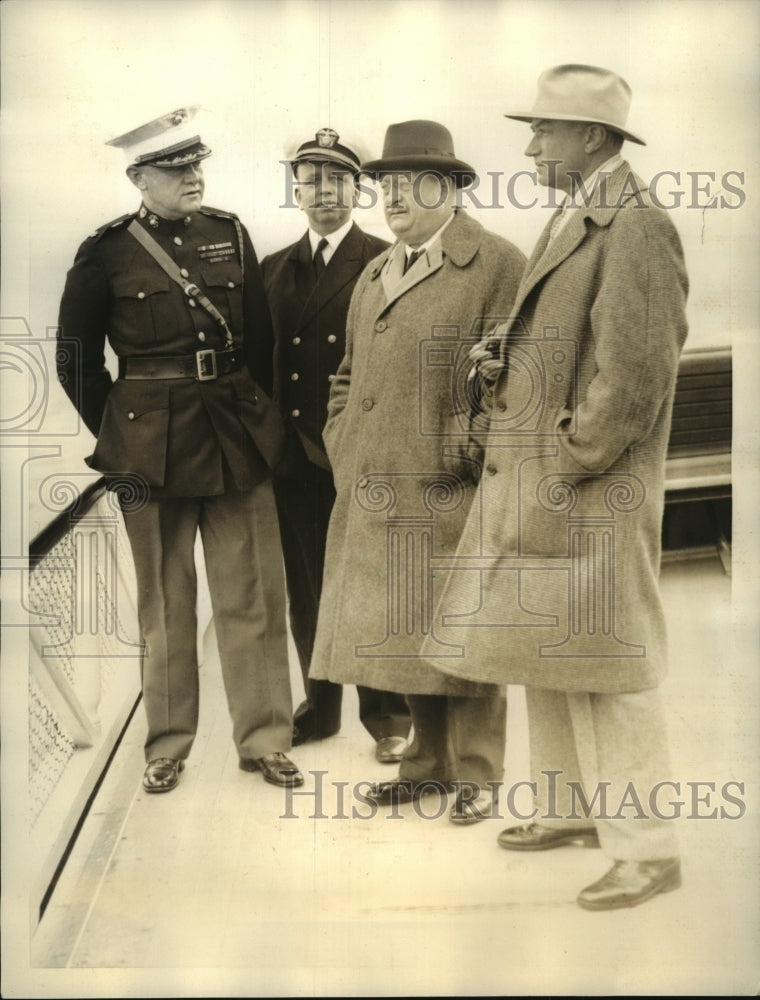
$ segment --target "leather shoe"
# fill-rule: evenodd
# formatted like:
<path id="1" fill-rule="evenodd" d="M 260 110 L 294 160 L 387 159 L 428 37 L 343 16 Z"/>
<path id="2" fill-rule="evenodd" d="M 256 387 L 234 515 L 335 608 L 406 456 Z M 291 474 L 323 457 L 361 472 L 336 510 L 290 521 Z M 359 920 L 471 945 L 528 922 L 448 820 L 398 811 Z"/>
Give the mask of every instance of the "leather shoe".
<path id="1" fill-rule="evenodd" d="M 179 774 L 184 768 L 184 761 L 161 757 L 148 762 L 143 777 L 143 787 L 148 792 L 165 792 L 171 790 L 178 784 Z"/>
<path id="2" fill-rule="evenodd" d="M 457 794 L 455 802 L 450 812 L 449 818 L 452 823 L 463 825 L 477 823 L 498 813 L 498 802 L 495 795 L 488 791 L 479 792 L 476 796 L 470 797 L 461 790 Z"/>
<path id="3" fill-rule="evenodd" d="M 241 770 L 252 772 L 261 771 L 265 780 L 281 787 L 297 787 L 304 783 L 303 776 L 295 764 L 282 752 L 274 752 L 256 759 L 239 758 L 239 766 Z"/>
<path id="4" fill-rule="evenodd" d="M 405 738 L 398 736 L 388 736 L 378 740 L 376 745 L 375 754 L 377 761 L 381 763 L 396 763 L 400 762 L 408 747 L 408 743 Z"/>
<path id="5" fill-rule="evenodd" d="M 294 723 L 292 741 L 294 747 L 299 747 L 311 740 L 325 740 L 339 732 L 337 728 L 328 733 L 321 733 L 306 726 L 298 723 Z"/>
<path id="6" fill-rule="evenodd" d="M 534 823 L 528 825 L 510 828 L 501 832 L 497 838 L 499 846 L 508 850 L 531 851 L 537 851 L 550 849 L 573 843 L 580 843 L 585 847 L 599 847 L 598 833 L 594 827 L 585 827 L 577 829 L 559 828 L 553 828 Z"/>
<path id="7" fill-rule="evenodd" d="M 608 910 L 636 906 L 651 898 L 658 893 L 671 891 L 681 887 L 681 871 L 679 858 L 643 861 L 618 860 L 606 874 L 596 882 L 582 890 L 577 899 L 577 903 L 584 909 L 596 911 Z"/>
<path id="8" fill-rule="evenodd" d="M 421 781 L 413 781 L 398 777 L 387 781 L 379 782 L 367 793 L 368 797 L 382 805 L 403 804 L 411 802 L 427 794 L 445 795 L 451 786 L 449 782 L 443 782 L 432 779 L 425 779 Z"/>

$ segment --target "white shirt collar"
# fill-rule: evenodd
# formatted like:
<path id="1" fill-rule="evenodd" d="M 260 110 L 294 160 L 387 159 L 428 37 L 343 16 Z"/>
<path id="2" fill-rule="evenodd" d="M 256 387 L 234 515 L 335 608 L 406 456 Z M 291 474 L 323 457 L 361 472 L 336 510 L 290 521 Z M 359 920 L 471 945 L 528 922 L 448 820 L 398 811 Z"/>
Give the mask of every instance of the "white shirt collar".
<path id="1" fill-rule="evenodd" d="M 609 176 L 619 166 L 623 163 L 623 158 L 620 153 L 616 153 L 597 168 L 586 178 L 583 179 L 583 188 L 586 194 L 580 189 L 576 192 L 577 201 L 569 194 L 567 194 L 564 202 L 562 208 L 575 209 L 573 208 L 586 207 L 584 201 L 596 188 L 601 179 L 602 174 Z"/>
<path id="2" fill-rule="evenodd" d="M 327 245 L 322 252 L 326 263 L 327 263 L 349 231 L 353 224 L 353 220 L 349 219 L 345 224 L 333 232 L 323 237 L 310 228 L 308 230 L 312 259 L 316 251 L 319 243 L 323 238 L 327 240 Z"/>
<path id="3" fill-rule="evenodd" d="M 407 259 L 415 250 L 419 255 L 429 250 L 435 241 L 439 239 L 446 227 L 450 225 L 456 213 L 452 212 L 448 219 L 422 244 L 415 249 L 407 244 L 404 248 Z"/>

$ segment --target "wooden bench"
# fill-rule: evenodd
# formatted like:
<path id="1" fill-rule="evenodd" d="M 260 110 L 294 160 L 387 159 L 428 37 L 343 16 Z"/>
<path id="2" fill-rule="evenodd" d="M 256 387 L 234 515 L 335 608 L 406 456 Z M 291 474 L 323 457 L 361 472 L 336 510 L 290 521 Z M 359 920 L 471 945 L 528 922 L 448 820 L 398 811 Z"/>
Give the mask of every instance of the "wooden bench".
<path id="1" fill-rule="evenodd" d="M 666 504 L 665 529 L 679 517 L 686 519 L 685 508 L 676 509 L 676 505 L 702 502 L 707 518 L 712 527 L 712 541 L 728 573 L 730 568 L 730 544 L 726 537 L 725 521 L 730 518 L 730 503 L 732 495 L 731 447 L 732 443 L 732 360 L 730 348 L 685 351 L 681 358 L 674 401 L 672 422 L 666 466 Z"/>

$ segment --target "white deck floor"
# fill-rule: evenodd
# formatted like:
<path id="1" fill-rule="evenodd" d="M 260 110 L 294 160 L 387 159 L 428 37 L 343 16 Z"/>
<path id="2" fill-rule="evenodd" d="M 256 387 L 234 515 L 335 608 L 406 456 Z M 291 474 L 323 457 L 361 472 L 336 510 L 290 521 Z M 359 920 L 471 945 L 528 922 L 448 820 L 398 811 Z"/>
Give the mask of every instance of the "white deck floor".
<path id="1" fill-rule="evenodd" d="M 530 995 L 749 995 L 757 993 L 758 951 L 757 813 L 754 717 L 742 708 L 754 705 L 756 682 L 752 667 L 730 648 L 730 579 L 715 559 L 667 565 L 662 574 L 672 646 L 672 671 L 664 689 L 671 717 L 671 746 L 676 780 L 686 781 L 712 781 L 718 789 L 711 806 L 729 805 L 718 794 L 728 780 L 745 781 L 746 814 L 740 819 L 680 820 L 684 887 L 632 910 L 598 914 L 581 911 L 574 902 L 577 891 L 607 870 L 608 860 L 598 851 L 570 847 L 541 854 L 512 854 L 497 847 L 496 835 L 508 821 L 495 819 L 462 829 L 440 819 L 424 819 L 407 805 L 394 820 L 384 810 L 372 819 L 331 817 L 369 810 L 346 795 L 342 809 L 336 784 L 393 775 L 396 769 L 375 763 L 371 741 L 358 722 L 354 688 L 346 691 L 343 729 L 337 737 L 292 751 L 311 791 L 322 774 L 322 818 L 313 818 L 315 797 L 296 796 L 288 819 L 286 793 L 238 769 L 218 666 L 213 659 L 202 668 L 202 703 L 199 736 L 178 788 L 168 795 L 146 795 L 141 788 L 144 722 L 140 705 L 33 941 L 28 996 L 106 997 Z M 506 783 L 527 778 L 526 727 L 521 689 L 510 689 Z M 294 670 L 294 699 L 302 692 Z"/>

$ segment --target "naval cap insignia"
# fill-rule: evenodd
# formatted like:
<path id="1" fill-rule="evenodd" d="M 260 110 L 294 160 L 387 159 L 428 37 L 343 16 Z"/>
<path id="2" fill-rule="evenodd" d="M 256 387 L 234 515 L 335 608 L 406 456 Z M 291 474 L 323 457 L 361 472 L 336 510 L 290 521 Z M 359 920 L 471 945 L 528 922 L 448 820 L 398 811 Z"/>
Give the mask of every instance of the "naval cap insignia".
<path id="1" fill-rule="evenodd" d="M 172 125 L 177 126 L 181 124 L 185 121 L 187 117 L 187 113 L 185 109 L 178 109 L 171 114 L 170 119 Z"/>
<path id="2" fill-rule="evenodd" d="M 316 134 L 317 141 L 320 147 L 327 148 L 332 148 L 337 142 L 340 136 L 333 129 L 327 128 L 321 128 Z"/>

